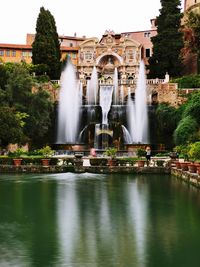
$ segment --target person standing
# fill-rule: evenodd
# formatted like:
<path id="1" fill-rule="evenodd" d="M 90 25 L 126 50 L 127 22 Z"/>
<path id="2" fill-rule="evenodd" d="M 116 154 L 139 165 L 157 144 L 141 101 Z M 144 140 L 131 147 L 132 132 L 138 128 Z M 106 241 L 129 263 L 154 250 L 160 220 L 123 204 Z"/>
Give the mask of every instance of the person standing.
<path id="1" fill-rule="evenodd" d="M 146 154 L 147 166 L 149 166 L 151 158 L 151 149 L 148 145 L 146 148 Z"/>

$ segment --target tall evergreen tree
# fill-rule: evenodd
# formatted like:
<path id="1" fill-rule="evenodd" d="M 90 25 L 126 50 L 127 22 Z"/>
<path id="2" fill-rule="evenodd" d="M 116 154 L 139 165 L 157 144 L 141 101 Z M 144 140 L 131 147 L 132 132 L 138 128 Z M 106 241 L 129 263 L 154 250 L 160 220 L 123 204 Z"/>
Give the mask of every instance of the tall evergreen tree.
<path id="1" fill-rule="evenodd" d="M 161 0 L 161 5 L 160 14 L 157 18 L 157 35 L 154 37 L 152 37 L 153 49 L 153 54 L 149 61 L 149 78 L 163 78 L 167 71 L 171 77 L 175 77 L 180 76 L 182 69 L 182 65 L 181 50 L 183 47 L 183 35 L 181 31 L 181 20 L 182 16 L 180 8 L 180 0 Z"/>
<path id="2" fill-rule="evenodd" d="M 55 22 L 54 18 L 51 14 L 50 11 L 43 9 L 45 8 L 41 6 L 39 15 L 37 19 L 36 28 L 36 32 L 35 39 L 32 45 L 32 60 L 33 64 L 46 64 L 48 68 L 47 69 L 47 73 L 51 79 L 58 79 L 60 76 L 60 67 L 61 65 L 60 60 L 61 56 L 60 49 L 60 45 L 59 41 Z"/>

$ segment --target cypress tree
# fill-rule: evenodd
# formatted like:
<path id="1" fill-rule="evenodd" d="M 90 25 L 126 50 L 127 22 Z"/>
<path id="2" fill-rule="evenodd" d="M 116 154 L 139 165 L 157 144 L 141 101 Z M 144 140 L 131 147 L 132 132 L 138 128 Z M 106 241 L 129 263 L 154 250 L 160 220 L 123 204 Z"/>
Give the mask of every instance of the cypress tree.
<path id="1" fill-rule="evenodd" d="M 181 20 L 182 16 L 180 8 L 180 0 L 161 0 L 161 4 L 160 15 L 156 18 L 157 24 L 157 35 L 151 39 L 153 44 L 153 54 L 149 61 L 149 78 L 164 78 L 167 71 L 171 77 L 177 77 L 181 74 L 182 68 L 182 63 L 181 50 L 183 47 L 183 34 L 181 31 Z"/>
<path id="2" fill-rule="evenodd" d="M 56 28 L 56 26 L 54 18 L 49 11 L 44 9 L 44 7 L 40 7 L 40 12 L 37 19 L 36 28 L 36 32 L 35 39 L 32 45 L 32 60 L 33 64 L 45 64 L 47 67 L 47 73 L 51 79 L 58 79 L 60 76 L 60 60 L 61 56 L 60 49 L 60 45 Z"/>

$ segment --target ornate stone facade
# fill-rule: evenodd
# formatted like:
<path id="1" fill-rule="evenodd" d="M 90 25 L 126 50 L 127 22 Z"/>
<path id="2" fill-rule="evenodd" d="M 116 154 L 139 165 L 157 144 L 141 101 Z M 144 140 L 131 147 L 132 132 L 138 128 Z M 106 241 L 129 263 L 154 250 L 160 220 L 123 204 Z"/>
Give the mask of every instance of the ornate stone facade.
<path id="1" fill-rule="evenodd" d="M 80 44 L 79 49 L 77 70 L 78 68 L 79 78 L 85 89 L 87 82 L 91 77 L 94 65 L 97 70 L 99 82 L 107 84 L 113 84 L 114 74 L 115 70 L 117 69 L 119 84 L 124 87 L 124 90 L 127 91 L 129 87 L 132 92 L 135 88 L 135 82 L 138 76 L 140 62 L 142 58 L 142 46 L 138 42 L 133 40 L 129 38 L 124 37 L 120 34 L 116 34 L 111 31 L 106 31 L 102 37 L 100 41 L 96 38 L 88 39 Z"/>

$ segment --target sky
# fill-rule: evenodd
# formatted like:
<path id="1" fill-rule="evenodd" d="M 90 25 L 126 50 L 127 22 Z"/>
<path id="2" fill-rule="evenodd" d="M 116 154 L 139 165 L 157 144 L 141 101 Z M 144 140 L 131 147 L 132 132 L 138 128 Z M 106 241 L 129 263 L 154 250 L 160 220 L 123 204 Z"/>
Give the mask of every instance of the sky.
<path id="1" fill-rule="evenodd" d="M 102 34 L 107 30 L 112 30 L 116 33 L 147 30 L 151 29 L 150 19 L 154 18 L 159 15 L 159 10 L 161 7 L 160 0 L 124 0 L 120 1 L 116 0 L 101 0 L 97 1 L 93 0 L 16 0 L 6 0 L 1 2 L 1 8 L 0 23 L 1 27 L 0 32 L 0 43 L 21 44 L 26 44 L 26 33 L 35 33 L 36 23 L 38 15 L 42 6 L 50 11 L 56 22 L 57 31 L 59 35 L 72 36 L 76 33 L 76 36 L 81 37 L 85 35 L 87 37 L 96 37 L 101 38 Z"/>

